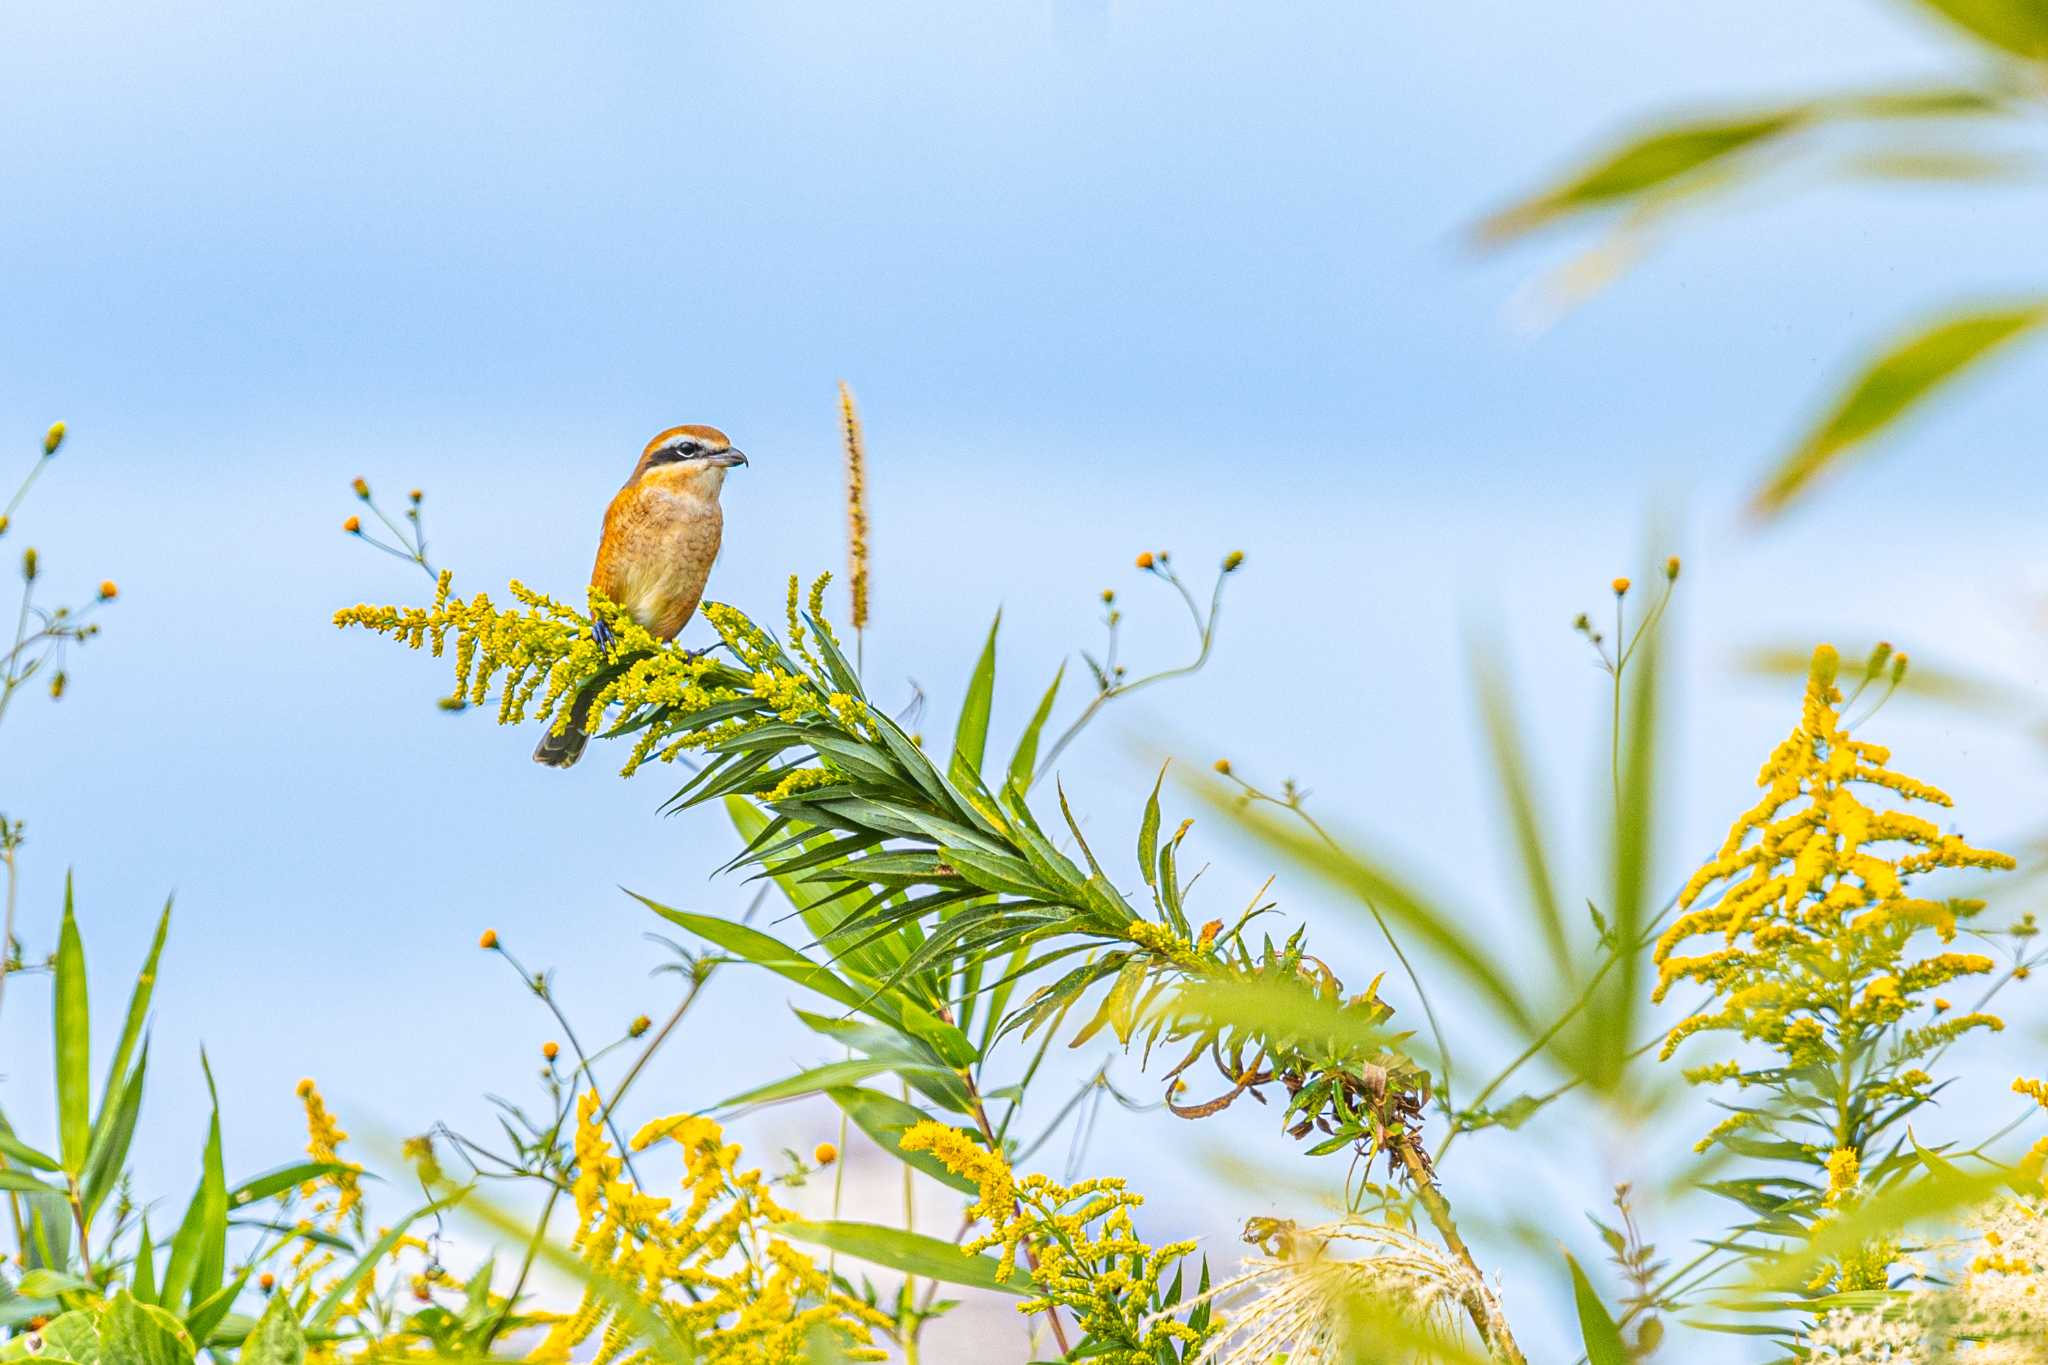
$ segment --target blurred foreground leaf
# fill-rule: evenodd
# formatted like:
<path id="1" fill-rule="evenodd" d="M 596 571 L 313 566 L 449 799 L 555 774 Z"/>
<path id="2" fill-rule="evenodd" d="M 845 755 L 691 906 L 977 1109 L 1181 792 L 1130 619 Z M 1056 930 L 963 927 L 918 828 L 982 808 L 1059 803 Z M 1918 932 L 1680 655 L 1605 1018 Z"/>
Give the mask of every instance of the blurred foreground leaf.
<path id="1" fill-rule="evenodd" d="M 1911 334 L 1883 353 L 1863 371 L 1820 424 L 1774 470 L 1751 501 L 1752 513 L 1762 519 L 1776 515 L 1842 456 L 1855 451 L 1948 382 L 2001 347 L 2048 321 L 2048 300 L 2035 299 L 2022 304 L 1958 315 Z"/>

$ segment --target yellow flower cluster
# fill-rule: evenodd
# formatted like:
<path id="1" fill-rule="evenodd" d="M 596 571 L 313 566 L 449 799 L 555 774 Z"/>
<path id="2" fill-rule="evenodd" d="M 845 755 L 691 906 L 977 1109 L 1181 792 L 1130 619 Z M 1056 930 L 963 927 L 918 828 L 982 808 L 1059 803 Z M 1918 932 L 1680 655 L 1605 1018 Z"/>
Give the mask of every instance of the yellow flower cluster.
<path id="1" fill-rule="evenodd" d="M 741 612 L 727 605 L 707 602 L 701 612 L 737 660 L 737 668 L 656 638 L 593 589 L 586 616 L 514 580 L 509 587 L 518 608 L 500 608 L 483 592 L 465 601 L 451 595 L 451 574 L 443 571 L 429 607 L 357 606 L 336 612 L 335 625 L 367 629 L 442 656 L 452 635 L 455 643 L 455 689 L 444 705 L 483 705 L 496 687 L 501 725 L 541 719 L 559 732 L 581 713 L 595 732 L 609 708 L 619 709 L 618 725 L 639 731 L 622 772 L 629 775 L 650 758 L 671 762 L 688 749 L 706 749 L 775 719 L 789 724 L 822 719 L 857 737 L 872 738 L 873 727 L 863 700 L 819 683 L 824 671 L 799 637 L 792 641 L 812 668 L 803 670 Z M 613 639 L 609 649 L 598 642 L 600 623 Z M 815 618 L 824 581 L 812 591 Z M 792 579 L 790 619 L 795 626 L 795 585 Z"/>
<path id="2" fill-rule="evenodd" d="M 1917 1007 L 1919 994 L 1962 976 L 1989 972 L 1994 963 L 1983 955 L 1948 951 L 1908 962 L 1908 945 L 1923 928 L 1950 942 L 1961 919 L 1981 908 L 1981 901 L 1923 899 L 1907 894 L 1910 877 L 1941 868 L 2012 868 L 2010 856 L 1974 847 L 1916 814 L 1866 805 L 1858 790 L 1886 790 L 1902 801 L 1952 806 L 1943 792 L 1888 768 L 1889 750 L 1854 739 L 1840 723 L 1837 652 L 1824 644 L 1813 655 L 1800 727 L 1771 754 L 1758 778 L 1764 797 L 1736 820 L 1718 855 L 1693 876 L 1679 898 L 1680 915 L 1656 944 L 1657 1000 L 1683 981 L 1701 982 L 1714 992 L 1715 1007 L 1682 1021 L 1666 1037 L 1664 1057 L 1694 1032 L 1729 1030 L 1782 1051 L 1795 1067 L 1835 1063 L 1850 1041 L 1889 1027 Z M 1909 1034 L 1912 1044 L 1939 1042 L 1975 1027 L 2002 1027 L 1991 1015 L 1964 1015 Z M 1711 935 L 1720 941 L 1703 951 L 1681 953 L 1692 940 Z M 1712 1071 L 1712 1079 L 1730 1079 L 1736 1072 Z"/>
<path id="3" fill-rule="evenodd" d="M 718 1123 L 688 1114 L 658 1120 L 639 1130 L 630 1143 L 636 1152 L 668 1139 L 684 1152 L 682 1202 L 649 1194 L 626 1178 L 622 1160 L 611 1147 L 595 1090 L 579 1097 L 573 1192 L 578 1220 L 573 1243 L 595 1281 L 576 1310 L 555 1323 L 529 1359 L 548 1365 L 564 1362 L 602 1326 L 604 1330 L 593 1359 L 601 1362 L 649 1359 L 647 1346 L 629 1355 L 641 1335 L 636 1315 L 618 1311 L 620 1296 L 630 1296 L 653 1318 L 689 1342 L 704 1365 L 784 1365 L 808 1359 L 808 1344 L 819 1334 L 835 1343 L 846 1361 L 886 1360 L 874 1343 L 876 1329 L 890 1326 L 888 1318 L 834 1288 L 830 1278 L 805 1255 L 771 1233 L 774 1224 L 794 1216 L 773 1201 L 760 1170 L 739 1170 L 740 1147 L 726 1142 Z"/>
<path id="4" fill-rule="evenodd" d="M 314 1081 L 310 1077 L 299 1081 L 296 1092 L 305 1109 L 309 1139 L 306 1151 L 314 1161 L 341 1165 L 344 1169 L 303 1187 L 302 1194 L 309 1199 L 322 1197 L 322 1185 L 333 1190 L 332 1201 L 315 1204 L 315 1213 L 329 1213 L 337 1225 L 356 1211 L 360 1204 L 360 1169 L 342 1158 L 338 1149 L 349 1137 L 328 1109 Z"/>
<path id="5" fill-rule="evenodd" d="M 963 1253 L 974 1254 L 1001 1247 L 997 1279 L 1008 1279 L 1020 1253 L 1036 1260 L 1030 1274 L 1040 1294 L 1018 1305 L 1022 1313 L 1070 1311 L 1090 1340 L 1102 1344 L 1091 1357 L 1113 1365 L 1151 1365 L 1171 1343 L 1181 1343 L 1184 1358 L 1195 1358 L 1203 1344 L 1225 1330 L 1220 1318 L 1198 1329 L 1174 1313 L 1162 1280 L 1195 1250 L 1193 1240 L 1152 1247 L 1137 1236 L 1131 1211 L 1144 1201 L 1119 1178 L 1090 1179 L 1067 1187 L 1036 1173 L 1017 1178 L 1002 1155 L 988 1150 L 966 1131 L 926 1119 L 910 1128 L 900 1140 L 903 1150 L 928 1152 L 953 1172 L 974 1181 L 979 1195 L 967 1215 L 990 1223 L 990 1231 L 962 1245 Z"/>

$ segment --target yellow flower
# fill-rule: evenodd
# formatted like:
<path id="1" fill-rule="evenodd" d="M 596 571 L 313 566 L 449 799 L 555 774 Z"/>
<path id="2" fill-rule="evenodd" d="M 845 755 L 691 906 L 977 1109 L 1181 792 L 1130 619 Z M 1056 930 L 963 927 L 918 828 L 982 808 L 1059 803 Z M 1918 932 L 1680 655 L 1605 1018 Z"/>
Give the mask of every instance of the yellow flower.
<path id="1" fill-rule="evenodd" d="M 560 1049 L 559 1044 L 552 1039 L 543 1043 L 541 1050 L 543 1057 L 551 1063 L 556 1060 L 559 1055 Z"/>
<path id="2" fill-rule="evenodd" d="M 814 1150 L 813 1157 L 816 1164 L 822 1167 L 832 1164 L 838 1158 L 838 1148 L 831 1142 L 821 1142 Z"/>
<path id="3" fill-rule="evenodd" d="M 118 595 L 118 585 L 111 579 L 101 581 L 98 590 L 98 595 L 101 600 L 114 600 Z"/>
<path id="4" fill-rule="evenodd" d="M 1625 595 L 1631 587 L 1631 580 L 1626 577 L 1617 577 L 1612 582 L 1611 586 L 1614 593 L 1617 597 Z"/>
<path id="5" fill-rule="evenodd" d="M 1155 567 L 1155 557 L 1150 551 L 1140 553 L 1136 558 L 1135 564 L 1138 569 L 1149 571 Z"/>
<path id="6" fill-rule="evenodd" d="M 486 950 L 495 949 L 498 945 L 498 935 L 494 929 L 486 929 L 479 938 L 479 948 Z"/>
<path id="7" fill-rule="evenodd" d="M 351 515 L 344 520 L 342 527 L 346 533 L 354 535 L 361 535 L 361 522 L 359 516 Z"/>
<path id="8" fill-rule="evenodd" d="M 46 457 L 54 455 L 66 437 L 67 427 L 63 421 L 58 421 L 49 426 L 43 441 L 43 452 Z"/>

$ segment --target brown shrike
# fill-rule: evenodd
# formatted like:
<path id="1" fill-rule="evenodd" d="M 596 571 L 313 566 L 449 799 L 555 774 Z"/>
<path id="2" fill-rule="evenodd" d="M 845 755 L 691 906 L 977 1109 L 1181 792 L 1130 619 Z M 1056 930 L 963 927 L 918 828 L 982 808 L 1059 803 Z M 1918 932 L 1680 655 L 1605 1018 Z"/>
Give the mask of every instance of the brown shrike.
<path id="1" fill-rule="evenodd" d="M 659 640 L 672 640 L 695 613 L 721 544 L 723 516 L 718 498 L 727 469 L 748 462 L 721 431 L 708 426 L 682 425 L 665 430 L 647 444 L 630 478 L 608 505 L 590 585 Z M 575 702 L 567 728 L 544 736 L 534 753 L 536 763 L 567 768 L 580 757 L 588 738 L 592 690 L 586 690 Z M 600 621 L 596 631 L 599 645 L 609 651 L 611 634 Z"/>

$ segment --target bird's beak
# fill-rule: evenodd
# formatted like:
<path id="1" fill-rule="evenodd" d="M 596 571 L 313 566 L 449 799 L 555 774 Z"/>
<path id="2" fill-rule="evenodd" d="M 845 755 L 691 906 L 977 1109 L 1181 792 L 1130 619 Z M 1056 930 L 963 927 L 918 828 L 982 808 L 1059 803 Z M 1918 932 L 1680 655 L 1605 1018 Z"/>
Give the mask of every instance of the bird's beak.
<path id="1" fill-rule="evenodd" d="M 737 449 L 729 448 L 706 457 L 707 462 L 717 467 L 728 468 L 749 463 L 745 454 Z"/>

